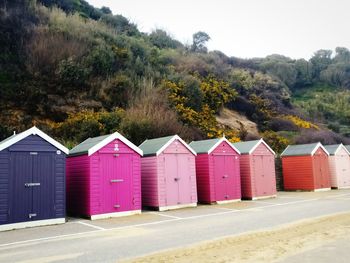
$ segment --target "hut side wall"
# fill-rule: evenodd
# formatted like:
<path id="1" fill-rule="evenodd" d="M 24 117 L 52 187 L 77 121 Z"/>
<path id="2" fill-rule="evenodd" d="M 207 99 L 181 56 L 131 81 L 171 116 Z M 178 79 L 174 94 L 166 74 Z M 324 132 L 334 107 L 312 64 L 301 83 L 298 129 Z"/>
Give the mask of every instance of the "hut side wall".
<path id="1" fill-rule="evenodd" d="M 325 151 L 321 148 L 319 148 L 315 153 L 312 159 L 313 159 L 313 165 L 314 185 L 314 189 L 331 188 L 329 167 L 328 156 Z"/>
<path id="2" fill-rule="evenodd" d="M 199 202 L 208 203 L 212 202 L 214 195 L 213 197 L 214 188 L 213 167 L 211 159 L 208 154 L 204 153 L 205 154 L 198 154 L 196 157 L 196 178 L 198 194 L 198 200 Z"/>
<path id="3" fill-rule="evenodd" d="M 142 192 L 141 190 L 142 196 L 142 205 L 144 206 L 148 206 L 155 207 L 159 206 L 158 189 L 159 189 L 158 174 L 158 159 L 155 155 L 150 157 L 145 157 L 141 158 L 141 180 Z"/>
<path id="4" fill-rule="evenodd" d="M 338 183 L 339 175 L 338 171 L 340 170 L 339 167 L 339 165 L 337 165 L 337 156 L 333 155 L 328 157 L 328 162 L 330 175 L 331 183 L 331 187 L 338 187 Z"/>
<path id="5" fill-rule="evenodd" d="M 253 193 L 252 192 L 252 178 L 251 163 L 251 159 L 252 159 L 251 155 L 246 154 L 240 156 L 240 166 L 241 186 L 241 192 L 242 198 L 248 198 L 252 197 Z"/>
<path id="6" fill-rule="evenodd" d="M 6 150 L 0 151 L 0 225 L 8 222 L 9 203 L 10 193 L 10 161 L 8 149 L 4 149 Z"/>
<path id="7" fill-rule="evenodd" d="M 282 158 L 282 166 L 284 186 L 284 190 L 314 190 L 314 182 L 313 173 L 312 156 L 286 156 Z"/>
<path id="8" fill-rule="evenodd" d="M 67 213 L 74 215 L 82 215 L 87 216 L 91 215 L 90 202 L 90 159 L 87 154 L 86 155 L 76 156 L 67 158 L 67 169 L 66 167 L 67 175 Z"/>

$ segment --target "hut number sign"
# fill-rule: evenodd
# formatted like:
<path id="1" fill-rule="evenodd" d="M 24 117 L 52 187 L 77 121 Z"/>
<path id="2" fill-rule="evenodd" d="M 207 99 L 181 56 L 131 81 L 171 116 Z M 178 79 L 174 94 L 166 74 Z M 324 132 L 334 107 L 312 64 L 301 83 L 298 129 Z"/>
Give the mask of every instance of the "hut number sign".
<path id="1" fill-rule="evenodd" d="M 117 143 L 115 144 L 114 145 L 114 151 L 117 152 L 119 151 L 119 148 Z"/>

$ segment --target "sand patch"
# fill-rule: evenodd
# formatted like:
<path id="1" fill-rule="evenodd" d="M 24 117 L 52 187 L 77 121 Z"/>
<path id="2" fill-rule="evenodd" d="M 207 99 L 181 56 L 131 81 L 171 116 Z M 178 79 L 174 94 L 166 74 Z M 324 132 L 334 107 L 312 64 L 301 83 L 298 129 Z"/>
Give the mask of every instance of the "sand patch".
<path id="1" fill-rule="evenodd" d="M 134 259 L 128 260 L 123 262 L 198 262 L 204 263 L 209 262 L 218 262 L 222 263 L 231 262 L 239 263 L 248 262 L 273 262 L 304 251 L 318 247 L 324 244 L 350 235 L 350 213 L 344 213 L 313 219 L 303 220 L 292 224 L 284 225 L 280 227 L 257 232 L 252 232 L 230 237 L 209 241 L 186 247 L 161 252 Z"/>

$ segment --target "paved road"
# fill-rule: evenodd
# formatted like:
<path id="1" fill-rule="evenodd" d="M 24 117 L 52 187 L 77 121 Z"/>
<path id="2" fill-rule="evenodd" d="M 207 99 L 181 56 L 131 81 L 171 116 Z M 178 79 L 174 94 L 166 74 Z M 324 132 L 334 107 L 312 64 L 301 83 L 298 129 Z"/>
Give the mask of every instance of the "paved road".
<path id="1" fill-rule="evenodd" d="M 163 212 L 147 212 L 141 215 L 123 218 L 92 221 L 77 219 L 71 219 L 64 225 L 0 232 L 0 262 L 19 262 L 23 263 L 40 262 L 116 262 L 121 259 L 139 256 L 165 249 L 180 247 L 207 240 L 244 233 L 245 232 L 272 228 L 280 225 L 297 221 L 303 219 L 317 217 L 346 211 L 350 211 L 350 190 L 338 190 L 336 191 L 314 193 L 304 192 L 295 193 L 289 192 L 280 192 L 277 198 L 258 201 L 248 201 L 223 205 L 201 206 L 194 208 Z M 300 258 L 296 257 L 287 263 L 300 262 Z M 350 247 L 343 242 L 344 251 Z"/>

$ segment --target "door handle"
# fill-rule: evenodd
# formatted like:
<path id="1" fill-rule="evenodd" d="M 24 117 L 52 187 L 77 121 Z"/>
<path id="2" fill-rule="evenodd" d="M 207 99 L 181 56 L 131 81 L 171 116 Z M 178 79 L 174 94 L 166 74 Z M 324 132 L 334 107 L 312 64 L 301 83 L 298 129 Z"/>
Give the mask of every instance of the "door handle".
<path id="1" fill-rule="evenodd" d="M 178 181 L 182 178 L 179 177 L 174 178 L 175 181 Z"/>
<path id="2" fill-rule="evenodd" d="M 116 204 L 118 205 L 114 205 L 114 208 L 120 208 L 120 205 Z"/>
<path id="3" fill-rule="evenodd" d="M 30 213 L 28 216 L 30 220 L 32 217 L 36 217 L 38 215 L 35 213 Z"/>
<path id="4" fill-rule="evenodd" d="M 110 182 L 113 183 L 123 182 L 125 180 L 121 179 L 111 179 Z"/>
<path id="5" fill-rule="evenodd" d="M 228 178 L 228 175 L 225 175 L 221 178 Z"/>
<path id="6" fill-rule="evenodd" d="M 27 187 L 39 186 L 42 184 L 38 183 L 26 183 L 24 184 L 26 188 Z"/>

